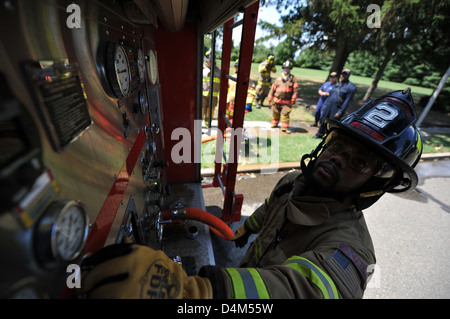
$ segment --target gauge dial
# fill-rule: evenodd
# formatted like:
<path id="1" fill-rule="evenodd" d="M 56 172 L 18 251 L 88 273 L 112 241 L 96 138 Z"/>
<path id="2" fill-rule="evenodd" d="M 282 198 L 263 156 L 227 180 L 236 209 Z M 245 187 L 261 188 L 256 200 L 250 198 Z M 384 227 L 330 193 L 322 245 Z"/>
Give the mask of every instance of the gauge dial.
<path id="1" fill-rule="evenodd" d="M 146 72 L 145 57 L 143 51 L 140 49 L 139 48 L 137 55 L 137 66 L 138 70 L 139 78 L 140 83 L 143 83 L 145 80 L 145 70 Z"/>
<path id="2" fill-rule="evenodd" d="M 89 223 L 87 214 L 83 206 L 78 201 L 56 201 L 51 204 L 43 214 L 36 228 L 35 243 L 35 250 L 38 259 L 45 268 L 53 268 L 59 264 L 75 260 L 81 253 L 85 245 L 89 228 Z"/>
<path id="3" fill-rule="evenodd" d="M 84 211 L 80 205 L 67 205 L 61 213 L 55 228 L 54 240 L 53 247 L 58 257 L 65 261 L 70 261 L 76 258 L 79 254 L 84 245 L 85 236 L 87 235 L 87 231 L 86 216 Z"/>
<path id="4" fill-rule="evenodd" d="M 145 92 L 141 91 L 139 93 L 139 102 L 140 110 L 142 114 L 146 114 L 148 109 L 148 103 Z"/>
<path id="5" fill-rule="evenodd" d="M 116 49 L 115 56 L 115 70 L 117 81 L 118 81 L 121 93 L 123 96 L 127 96 L 130 92 L 131 73 L 127 54 L 123 46 L 118 45 Z"/>
<path id="6" fill-rule="evenodd" d="M 157 60 L 155 51 L 151 50 L 149 50 L 149 58 L 148 65 L 149 63 L 148 74 L 149 76 L 152 84 L 156 84 L 158 77 L 158 71 Z"/>
<path id="7" fill-rule="evenodd" d="M 109 43 L 107 49 L 107 61 L 106 59 L 108 77 L 111 88 L 115 96 L 119 98 L 128 96 L 131 91 L 131 70 L 127 51 L 126 51 L 125 47 L 120 44 L 116 43 Z"/>

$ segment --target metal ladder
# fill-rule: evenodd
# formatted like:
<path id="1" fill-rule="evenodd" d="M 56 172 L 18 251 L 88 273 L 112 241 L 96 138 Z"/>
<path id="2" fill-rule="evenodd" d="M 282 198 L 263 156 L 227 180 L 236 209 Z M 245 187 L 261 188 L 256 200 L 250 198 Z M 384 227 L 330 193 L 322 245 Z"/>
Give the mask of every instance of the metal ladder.
<path id="1" fill-rule="evenodd" d="M 245 9 L 243 19 L 234 23 L 234 17 L 225 23 L 223 27 L 223 39 L 221 73 L 220 89 L 218 115 L 218 134 L 225 134 L 227 126 L 231 128 L 229 156 L 226 155 L 223 149 L 224 145 L 224 139 L 220 138 L 216 139 L 216 157 L 212 186 L 217 187 L 221 187 L 224 198 L 224 202 L 221 219 L 228 223 L 240 221 L 241 217 L 241 210 L 243 202 L 243 194 L 235 194 L 235 184 L 236 180 L 240 145 L 242 138 L 242 133 L 247 95 L 248 86 L 249 86 L 253 52 L 259 5 L 259 1 L 257 1 Z M 240 46 L 239 63 L 236 79 L 229 74 L 232 45 L 232 33 L 234 28 L 242 25 L 242 34 Z M 222 93 L 228 91 L 228 80 L 236 81 L 236 89 L 234 110 L 232 122 L 226 117 L 227 95 Z M 216 160 L 223 157 L 226 164 Z"/>

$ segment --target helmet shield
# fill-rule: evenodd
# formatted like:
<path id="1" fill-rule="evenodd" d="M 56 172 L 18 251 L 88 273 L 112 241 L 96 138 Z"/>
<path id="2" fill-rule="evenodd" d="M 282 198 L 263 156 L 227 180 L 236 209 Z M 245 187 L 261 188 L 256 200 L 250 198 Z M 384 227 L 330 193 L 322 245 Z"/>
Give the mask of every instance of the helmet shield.
<path id="1" fill-rule="evenodd" d="M 369 148 L 379 156 L 387 161 L 390 167 L 400 172 L 395 184 L 386 191 L 395 192 L 405 191 L 416 186 L 418 181 L 417 175 L 413 168 L 419 160 L 422 152 L 422 144 L 419 132 L 414 124 L 417 118 L 412 97 L 409 90 L 392 92 L 378 99 L 372 100 L 363 106 L 358 110 L 348 115 L 340 121 L 333 119 L 326 120 L 327 129 L 329 132 L 338 129 L 345 131 L 347 135 L 351 135 Z"/>
<path id="2" fill-rule="evenodd" d="M 286 60 L 282 66 L 283 69 L 286 68 L 292 69 L 293 67 L 292 62 L 290 60 Z"/>

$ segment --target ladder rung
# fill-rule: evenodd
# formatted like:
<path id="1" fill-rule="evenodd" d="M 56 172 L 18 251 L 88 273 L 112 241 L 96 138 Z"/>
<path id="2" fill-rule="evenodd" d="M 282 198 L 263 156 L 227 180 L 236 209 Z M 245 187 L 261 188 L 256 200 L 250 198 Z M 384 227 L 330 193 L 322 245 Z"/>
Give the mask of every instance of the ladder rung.
<path id="1" fill-rule="evenodd" d="M 232 128 L 233 127 L 231 122 L 229 120 L 224 113 L 221 113 L 222 116 L 225 120 L 230 128 Z"/>
<path id="2" fill-rule="evenodd" d="M 222 148 L 222 155 L 224 160 L 227 165 L 228 165 L 228 163 L 226 155 L 224 150 Z"/>
<path id="3" fill-rule="evenodd" d="M 225 193 L 225 191 L 224 186 L 222 182 L 220 174 L 217 174 L 217 178 L 218 180 L 223 193 L 224 195 Z"/>
<path id="4" fill-rule="evenodd" d="M 238 21 L 229 26 L 228 25 L 228 29 L 232 29 L 243 24 L 243 19 L 242 19 Z"/>
<path id="5" fill-rule="evenodd" d="M 237 82 L 237 78 L 234 77 L 228 74 L 225 74 L 224 76 L 229 79 L 234 81 Z"/>

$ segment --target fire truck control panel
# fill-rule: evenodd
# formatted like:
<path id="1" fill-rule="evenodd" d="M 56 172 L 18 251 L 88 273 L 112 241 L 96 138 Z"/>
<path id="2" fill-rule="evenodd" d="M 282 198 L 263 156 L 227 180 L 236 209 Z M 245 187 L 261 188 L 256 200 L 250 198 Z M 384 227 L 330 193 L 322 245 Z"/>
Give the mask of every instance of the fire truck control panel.
<path id="1" fill-rule="evenodd" d="M 201 119 L 202 77 L 205 38 L 226 23 L 230 26 L 240 12 L 254 25 L 242 34 L 252 40 L 250 45 L 241 49 L 242 73 L 238 78 L 245 92 L 249 74 L 259 1 L 249 0 L 12 0 L 0 2 L 0 249 L 2 260 L 0 267 L 0 298 L 64 298 L 71 265 L 76 267 L 85 256 L 113 243 L 133 242 L 159 249 L 182 264 L 188 274 L 194 274 L 202 265 L 215 264 L 211 235 L 229 240 L 229 223 L 236 220 L 242 199 L 233 192 L 236 166 L 220 166 L 214 186 L 223 188 L 225 199 L 224 216 L 207 216 L 202 192 L 200 163 L 193 161 L 174 162 L 171 151 L 179 140 L 173 140 L 172 133 L 177 128 L 187 129 L 192 135 L 187 143 L 193 149 L 192 156 L 201 144 L 197 140 L 195 121 Z M 224 30 L 222 68 L 230 64 Z M 219 125 L 224 125 L 219 113 Z"/>

